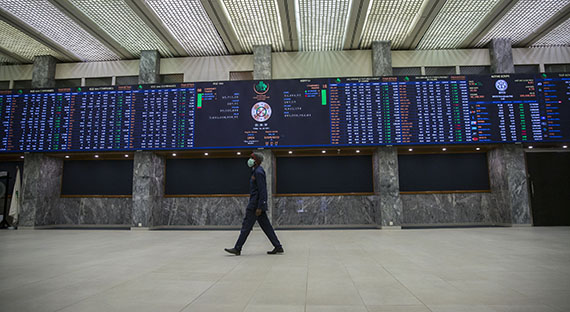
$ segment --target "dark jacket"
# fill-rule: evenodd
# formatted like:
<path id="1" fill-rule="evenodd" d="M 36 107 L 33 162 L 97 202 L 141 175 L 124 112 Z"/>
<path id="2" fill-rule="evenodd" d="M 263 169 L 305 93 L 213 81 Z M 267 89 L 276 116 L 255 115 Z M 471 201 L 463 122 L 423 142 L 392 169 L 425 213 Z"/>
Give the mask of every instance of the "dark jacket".
<path id="1" fill-rule="evenodd" d="M 256 209 L 262 209 L 263 211 L 267 211 L 267 196 L 266 175 L 264 169 L 260 166 L 256 166 L 252 171 L 250 179 L 250 196 L 249 203 L 247 209 L 255 210 Z"/>

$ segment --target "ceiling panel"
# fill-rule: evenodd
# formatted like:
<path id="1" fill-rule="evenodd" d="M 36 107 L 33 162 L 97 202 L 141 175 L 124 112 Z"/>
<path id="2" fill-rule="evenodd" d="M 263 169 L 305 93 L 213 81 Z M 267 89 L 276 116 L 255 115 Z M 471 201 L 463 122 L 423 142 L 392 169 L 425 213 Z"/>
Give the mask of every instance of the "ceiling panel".
<path id="1" fill-rule="evenodd" d="M 237 35 L 239 42 L 245 53 L 253 53 L 253 45 L 271 45 L 274 52 L 279 52 L 284 50 L 284 41 L 278 9 L 278 5 L 276 0 L 222 0 L 223 7 L 228 18 Z"/>
<path id="2" fill-rule="evenodd" d="M 69 59 L 32 38 L 4 21 L 0 20 L 0 33 L 2 34 L 0 37 L 0 47 L 27 60 L 32 64 L 34 56 L 43 55 L 51 55 L 61 61 L 69 61 Z M 12 63 L 13 61 L 8 62 Z"/>
<path id="3" fill-rule="evenodd" d="M 342 50 L 346 31 L 351 1 L 347 0 L 328 1 L 326 0 L 296 0 L 297 27 L 299 34 L 299 50 L 304 51 L 313 51 Z"/>
<path id="4" fill-rule="evenodd" d="M 451 49 L 458 48 L 462 41 L 473 31 L 501 0 L 485 0 L 475 1 L 453 0 L 447 0 L 446 2 L 423 37 L 418 45 L 417 49 Z"/>
<path id="5" fill-rule="evenodd" d="M 72 20 L 53 6 L 48 0 L 0 0 L 0 7 L 17 18 L 33 28 L 43 35 L 75 55 L 80 59 L 84 61 L 93 61 L 116 60 L 120 58 L 80 27 Z"/>
<path id="6" fill-rule="evenodd" d="M 69 0 L 72 4 L 80 10 L 129 52 L 139 58 L 141 50 L 158 50 L 162 57 L 172 57 L 173 55 L 164 43 L 158 37 L 136 14 L 123 0 L 108 0 L 104 1 L 82 0 Z"/>
<path id="7" fill-rule="evenodd" d="M 209 18 L 204 8 L 199 0 L 145 0 L 147 4 L 161 20 L 170 32 L 183 47 L 190 56 L 198 56 L 227 55 L 228 51 L 224 44 L 215 27 Z"/>
<path id="8" fill-rule="evenodd" d="M 530 35 L 560 10 L 570 3 L 570 0 L 519 0 L 511 9 L 476 45 L 476 47 L 484 47 L 492 38 L 511 38 L 514 46 Z"/>
<path id="9" fill-rule="evenodd" d="M 548 33 L 543 37 L 534 43 L 531 47 L 537 47 L 560 46 L 570 46 L 570 18 L 564 22 Z"/>
<path id="10" fill-rule="evenodd" d="M 15 63 L 12 59 L 5 57 L 2 55 L 0 55 L 0 65 L 14 64 Z"/>
<path id="11" fill-rule="evenodd" d="M 404 1 L 398 0 L 372 0 L 367 14 L 360 46 L 361 49 L 369 49 L 373 41 L 379 41 L 390 40 L 392 49 L 398 49 L 402 45 L 417 21 L 424 5 L 425 0 L 408 0 Z"/>

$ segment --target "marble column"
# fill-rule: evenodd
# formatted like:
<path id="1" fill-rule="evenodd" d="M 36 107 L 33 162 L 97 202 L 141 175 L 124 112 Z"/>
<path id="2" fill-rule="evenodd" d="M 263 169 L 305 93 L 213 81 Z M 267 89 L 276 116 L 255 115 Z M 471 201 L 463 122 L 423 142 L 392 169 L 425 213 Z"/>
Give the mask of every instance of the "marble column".
<path id="1" fill-rule="evenodd" d="M 139 84 L 151 84 L 160 83 L 160 55 L 158 51 L 154 50 L 147 50 L 145 51 L 141 51 L 141 54 L 139 66 Z"/>
<path id="2" fill-rule="evenodd" d="M 253 65 L 254 69 L 253 74 L 253 80 L 272 79 L 272 68 L 271 45 L 257 45 L 253 47 L 254 57 Z"/>
<path id="3" fill-rule="evenodd" d="M 22 188 L 22 204 L 18 224 L 22 228 L 30 228 L 39 225 L 46 225 L 55 218 L 50 217 L 54 215 L 60 193 L 62 175 L 63 173 L 63 160 L 60 158 L 49 157 L 42 153 L 26 154 L 24 161 Z"/>
<path id="4" fill-rule="evenodd" d="M 374 172 L 374 192 L 379 198 L 379 208 L 376 214 L 376 220 L 379 220 L 378 225 L 382 227 L 393 226 L 401 226 L 402 222 L 402 202 L 400 197 L 398 167 L 398 155 L 396 147 L 378 147 L 373 154 Z"/>
<path id="5" fill-rule="evenodd" d="M 34 57 L 34 61 L 32 77 L 32 88 L 51 88 L 55 87 L 55 73 L 57 60 L 53 56 L 47 55 L 42 56 L 38 56 Z"/>
<path id="6" fill-rule="evenodd" d="M 507 224 L 530 224 L 530 203 L 528 190 L 524 151 L 521 145 L 504 144 L 489 152 L 488 157 L 491 190 L 494 197 L 495 206 L 504 223 Z"/>
<path id="7" fill-rule="evenodd" d="M 267 200 L 268 211 L 268 215 L 269 219 L 273 222 L 274 212 L 274 200 L 273 195 L 276 191 L 275 184 L 275 166 L 276 162 L 274 154 L 271 150 L 259 150 L 255 151 L 262 154 L 264 158 L 262 165 L 266 173 L 267 190 L 268 202 Z"/>
<path id="8" fill-rule="evenodd" d="M 153 211 L 161 209 L 161 204 L 164 193 L 165 158 L 157 155 L 153 152 L 147 151 L 137 151 L 134 156 L 133 175 L 133 187 L 132 198 L 133 202 L 132 219 L 132 228 L 140 227 L 147 228 L 153 225 Z"/>
<path id="9" fill-rule="evenodd" d="M 513 73 L 515 72 L 514 68 L 512 51 L 511 38 L 497 38 L 491 40 L 489 44 L 489 49 L 491 64 L 491 73 Z"/>
<path id="10" fill-rule="evenodd" d="M 503 144 L 489 153 L 489 164 L 491 189 L 495 197 L 499 212 L 504 216 L 505 223 L 510 224 L 530 224 L 530 206 L 527 182 L 526 164 L 523 147 L 521 145 Z M 492 39 L 489 44 L 489 48 L 491 60 L 491 72 L 495 74 L 508 73 L 514 73 L 511 39 L 509 38 Z"/>
<path id="11" fill-rule="evenodd" d="M 372 71 L 374 77 L 385 76 L 391 76 L 393 73 L 392 69 L 391 46 L 391 41 L 373 41 L 372 44 L 372 65 L 373 69 Z"/>

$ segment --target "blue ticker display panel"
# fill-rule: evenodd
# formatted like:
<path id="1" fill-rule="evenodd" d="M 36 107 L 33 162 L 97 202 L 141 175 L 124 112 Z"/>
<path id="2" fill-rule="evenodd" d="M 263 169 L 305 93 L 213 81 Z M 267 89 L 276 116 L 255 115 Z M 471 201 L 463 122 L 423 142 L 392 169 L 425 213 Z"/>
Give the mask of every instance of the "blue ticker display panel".
<path id="1" fill-rule="evenodd" d="M 186 83 L 169 85 L 151 85 L 0 91 L 0 152 L 73 151 L 171 150 L 217 148 L 320 146 L 369 146 L 380 145 L 539 142 L 570 142 L 570 74 L 515 75 L 502 74 L 481 76 L 438 76 L 234 81 Z"/>

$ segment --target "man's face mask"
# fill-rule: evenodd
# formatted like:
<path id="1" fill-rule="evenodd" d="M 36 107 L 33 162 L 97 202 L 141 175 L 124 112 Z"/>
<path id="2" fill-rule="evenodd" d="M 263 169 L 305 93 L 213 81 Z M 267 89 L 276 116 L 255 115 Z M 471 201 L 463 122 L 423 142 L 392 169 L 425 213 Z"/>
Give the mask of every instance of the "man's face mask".
<path id="1" fill-rule="evenodd" d="M 254 166 L 255 164 L 255 160 L 253 158 L 249 158 L 251 159 L 248 159 L 247 164 L 249 168 L 250 166 L 250 168 Z"/>

